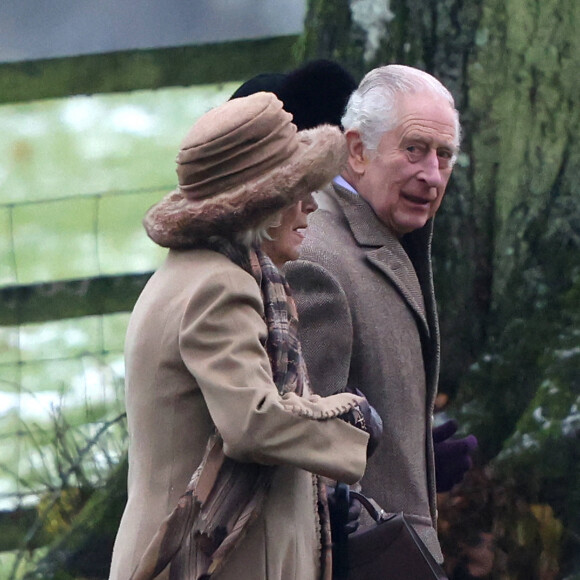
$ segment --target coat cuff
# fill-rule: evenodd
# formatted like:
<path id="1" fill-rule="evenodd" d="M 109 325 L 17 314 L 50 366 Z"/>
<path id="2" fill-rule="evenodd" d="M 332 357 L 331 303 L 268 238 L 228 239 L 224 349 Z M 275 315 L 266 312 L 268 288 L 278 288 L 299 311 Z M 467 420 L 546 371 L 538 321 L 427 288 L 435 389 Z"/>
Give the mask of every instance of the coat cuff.
<path id="1" fill-rule="evenodd" d="M 364 400 L 360 397 L 349 393 L 341 393 L 325 397 L 321 397 L 317 395 L 311 395 L 307 397 L 300 397 L 293 393 L 287 393 L 281 399 L 281 403 L 285 410 L 299 416 L 310 418 L 314 420 L 326 420 L 335 418 L 347 413 Z"/>

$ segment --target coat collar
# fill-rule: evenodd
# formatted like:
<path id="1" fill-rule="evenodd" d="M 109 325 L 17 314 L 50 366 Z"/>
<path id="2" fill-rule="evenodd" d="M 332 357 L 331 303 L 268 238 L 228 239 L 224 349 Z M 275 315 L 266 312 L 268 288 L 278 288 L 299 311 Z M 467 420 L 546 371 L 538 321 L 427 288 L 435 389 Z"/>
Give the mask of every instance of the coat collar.
<path id="1" fill-rule="evenodd" d="M 403 243 L 380 221 L 370 206 L 362 197 L 351 192 L 337 184 L 333 184 L 332 191 L 327 191 L 340 208 L 346 219 L 356 241 L 362 247 L 366 247 L 366 256 L 369 261 L 392 281 L 417 316 L 422 328 L 429 337 L 431 327 L 428 323 L 424 295 L 430 292 L 430 288 L 424 288 L 417 274 L 418 271 L 431 270 L 428 266 L 432 228 L 432 220 L 423 228 L 406 236 Z M 415 257 L 422 254 L 420 260 L 426 264 L 413 263 L 408 250 L 412 250 Z"/>

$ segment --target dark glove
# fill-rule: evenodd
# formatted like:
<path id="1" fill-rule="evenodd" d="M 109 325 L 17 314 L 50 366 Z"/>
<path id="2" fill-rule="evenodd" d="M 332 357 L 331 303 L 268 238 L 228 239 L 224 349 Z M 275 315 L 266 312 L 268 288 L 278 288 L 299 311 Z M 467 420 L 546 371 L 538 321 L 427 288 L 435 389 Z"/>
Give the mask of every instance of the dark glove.
<path id="1" fill-rule="evenodd" d="M 477 438 L 473 435 L 458 439 L 450 439 L 458 429 L 458 423 L 454 420 L 450 420 L 432 429 L 434 447 L 436 484 L 436 492 L 446 492 L 463 479 L 465 472 L 471 468 L 473 463 L 470 455 L 478 446 Z"/>
<path id="2" fill-rule="evenodd" d="M 381 438 L 383 430 L 383 425 L 382 420 L 378 413 L 368 402 L 364 394 L 357 389 L 349 389 L 348 391 L 363 398 L 362 402 L 340 417 L 349 423 L 359 428 L 369 434 L 369 440 L 367 446 L 367 458 L 371 456 L 377 448 Z"/>
<path id="3" fill-rule="evenodd" d="M 330 519 L 331 533 L 334 539 L 350 534 L 357 530 L 359 526 L 359 519 L 362 507 L 360 503 L 351 498 L 348 492 L 348 485 L 339 482 L 336 487 L 330 486 L 326 486 Z M 345 501 L 348 501 L 348 510 L 345 509 Z"/>

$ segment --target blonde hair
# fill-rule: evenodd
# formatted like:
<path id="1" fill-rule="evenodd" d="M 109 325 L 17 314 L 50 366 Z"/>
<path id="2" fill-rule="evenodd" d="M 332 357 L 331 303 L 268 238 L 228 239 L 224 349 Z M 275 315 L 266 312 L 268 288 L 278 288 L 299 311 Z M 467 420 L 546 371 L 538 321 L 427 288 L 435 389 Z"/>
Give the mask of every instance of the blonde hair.
<path id="1" fill-rule="evenodd" d="M 267 231 L 271 228 L 280 226 L 282 214 L 282 209 L 264 220 L 256 226 L 237 233 L 235 236 L 235 241 L 248 248 L 258 247 L 266 240 L 273 240 Z"/>

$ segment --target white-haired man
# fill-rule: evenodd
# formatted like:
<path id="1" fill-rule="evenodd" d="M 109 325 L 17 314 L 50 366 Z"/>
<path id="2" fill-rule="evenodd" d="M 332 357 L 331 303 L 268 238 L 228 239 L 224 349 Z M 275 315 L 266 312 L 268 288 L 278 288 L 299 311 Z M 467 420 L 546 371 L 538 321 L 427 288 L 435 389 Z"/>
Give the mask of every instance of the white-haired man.
<path id="1" fill-rule="evenodd" d="M 342 121 L 348 144 L 349 155 L 346 167 L 329 188 L 317 194 L 320 210 L 311 216 L 307 236 L 298 261 L 288 265 L 286 273 L 298 305 L 303 348 L 313 388 L 323 395 L 352 387 L 362 390 L 383 418 L 383 437 L 362 481 L 363 492 L 375 499 L 387 512 L 404 512 L 436 559 L 443 561 L 436 531 L 436 490 L 432 417 L 439 370 L 439 335 L 430 256 L 433 217 L 441 205 L 460 145 L 460 121 L 450 92 L 435 78 L 421 70 L 399 65 L 389 65 L 369 71 L 350 98 Z"/>

